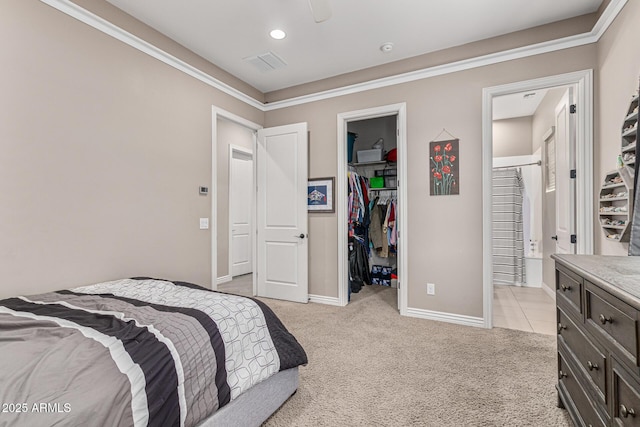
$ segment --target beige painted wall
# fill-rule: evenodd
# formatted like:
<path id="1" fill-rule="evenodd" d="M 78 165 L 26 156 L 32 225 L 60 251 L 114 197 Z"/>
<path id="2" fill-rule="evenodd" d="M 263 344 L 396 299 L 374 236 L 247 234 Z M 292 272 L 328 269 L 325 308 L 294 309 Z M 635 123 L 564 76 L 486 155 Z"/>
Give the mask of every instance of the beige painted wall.
<path id="1" fill-rule="evenodd" d="M 532 155 L 532 116 L 527 117 L 522 117 L 493 121 L 493 157 L 506 157 L 528 155 Z"/>
<path id="2" fill-rule="evenodd" d="M 409 222 L 407 226 L 409 274 L 407 280 L 409 307 L 482 317 L 482 185 L 481 181 L 482 89 L 486 87 L 578 70 L 592 68 L 596 61 L 595 45 L 572 49 L 446 75 L 269 112 L 265 116 L 267 126 L 304 121 L 308 122 L 311 135 L 310 150 L 310 175 L 315 176 L 335 176 L 337 171 L 336 156 L 336 117 L 338 113 L 401 102 L 407 102 L 408 140 L 408 210 Z M 310 218 L 311 236 L 324 236 L 320 238 L 310 238 L 310 249 L 312 262 L 310 266 L 310 293 L 336 297 L 338 293 L 336 272 L 337 220 L 335 214 Z M 460 139 L 460 196 L 430 197 L 428 185 L 428 142 L 444 129 Z M 426 296 L 426 281 L 436 283 L 436 296 Z"/>
<path id="3" fill-rule="evenodd" d="M 621 153 L 621 133 L 623 121 L 627 111 L 631 97 L 638 88 L 638 79 L 640 75 L 640 56 L 638 26 L 640 19 L 640 1 L 629 1 L 615 21 L 598 43 L 597 56 L 599 72 L 596 76 L 596 108 L 597 124 L 595 136 L 596 148 L 594 167 L 595 173 L 594 180 L 595 201 L 606 172 L 616 169 L 616 156 Z M 627 255 L 629 244 L 607 241 L 602 230 L 596 221 L 594 240 L 596 253 L 607 255 Z"/>
<path id="4" fill-rule="evenodd" d="M 211 284 L 211 230 L 199 230 L 198 217 L 211 217 L 210 198 L 198 196 L 198 185 L 211 185 L 211 104 L 216 105 L 258 123 L 264 118 L 262 113 L 38 1 L 5 0 L 0 3 L 0 50 L 3 54 L 0 112 L 0 265 L 0 297 L 34 293 L 123 277 L 141 275 L 186 280 L 205 285 Z"/>
<path id="5" fill-rule="evenodd" d="M 217 124 L 217 138 L 218 142 L 217 151 L 217 182 L 218 186 L 217 209 L 217 226 L 218 230 L 217 247 L 217 277 L 223 277 L 229 275 L 229 203 L 229 161 L 230 145 L 235 145 L 253 151 L 253 132 L 249 129 L 230 121 L 222 119 L 218 119 Z"/>

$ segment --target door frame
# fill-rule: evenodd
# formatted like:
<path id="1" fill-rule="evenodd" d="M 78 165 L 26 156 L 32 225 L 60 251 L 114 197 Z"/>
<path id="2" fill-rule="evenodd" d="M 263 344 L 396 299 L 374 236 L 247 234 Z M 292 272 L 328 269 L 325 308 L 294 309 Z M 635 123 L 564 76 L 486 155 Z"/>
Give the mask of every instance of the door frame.
<path id="1" fill-rule="evenodd" d="M 493 134 L 492 129 L 493 113 L 492 102 L 494 97 L 508 94 L 567 85 L 575 85 L 577 100 L 576 125 L 576 170 L 578 171 L 576 181 L 576 233 L 578 237 L 576 247 L 576 254 L 593 254 L 594 227 L 593 154 L 593 69 L 579 71 L 491 87 L 483 88 L 482 133 L 483 223 L 483 303 L 484 327 L 489 329 L 493 327 L 492 232 L 491 220 L 492 212 L 492 186 Z"/>
<path id="2" fill-rule="evenodd" d="M 217 125 L 218 118 L 222 118 L 249 129 L 253 132 L 253 151 L 256 152 L 257 138 L 257 131 L 264 127 L 218 107 L 212 105 L 212 134 L 211 157 L 211 189 L 210 193 L 211 201 L 210 221 L 211 253 L 211 290 L 217 290 L 217 284 L 227 282 L 226 278 L 218 278 L 217 255 L 217 240 L 218 236 L 217 217 L 217 148 L 218 144 Z M 254 153 L 253 176 L 254 183 L 253 187 L 255 190 L 256 184 L 256 161 Z M 253 248 L 253 267 L 254 273 L 256 266 L 256 251 L 254 243 Z M 256 295 L 256 280 L 254 274 L 253 281 L 253 294 Z M 255 220 L 255 202 L 253 215 Z"/>
<path id="3" fill-rule="evenodd" d="M 337 264 L 338 276 L 338 305 L 346 306 L 348 302 L 348 225 L 346 220 L 348 216 L 347 189 L 348 184 L 347 179 L 348 168 L 347 163 L 347 122 L 397 115 L 398 131 L 397 139 L 398 191 L 398 212 L 399 222 L 398 227 L 399 251 L 398 278 L 400 311 L 400 315 L 406 315 L 408 303 L 407 293 L 408 289 L 407 279 L 408 275 L 408 240 L 407 171 L 406 102 L 388 105 L 337 114 L 337 151 L 336 208 L 338 223 L 338 260 Z"/>
<path id="4" fill-rule="evenodd" d="M 229 184 L 229 198 L 231 198 L 232 178 L 231 166 L 234 152 L 241 153 L 251 158 L 252 164 L 252 175 L 255 175 L 255 161 L 253 149 L 252 150 L 230 143 L 228 156 L 229 168 L 228 170 L 229 174 L 228 180 Z M 228 202 L 228 216 L 229 220 L 228 227 L 229 240 L 228 249 L 229 254 L 228 265 L 229 275 L 233 281 L 233 273 L 232 269 L 233 265 L 233 247 L 232 232 L 231 209 L 232 204 Z M 255 253 L 255 234 L 256 236 L 255 225 L 256 201 L 255 192 L 252 192 L 251 201 L 251 222 L 250 234 L 252 239 L 251 247 L 252 259 Z M 255 176 L 252 176 L 253 183 L 251 187 L 255 189 Z M 253 269 L 253 258 L 252 260 L 252 271 Z M 255 144 L 255 134 L 253 143 Z"/>

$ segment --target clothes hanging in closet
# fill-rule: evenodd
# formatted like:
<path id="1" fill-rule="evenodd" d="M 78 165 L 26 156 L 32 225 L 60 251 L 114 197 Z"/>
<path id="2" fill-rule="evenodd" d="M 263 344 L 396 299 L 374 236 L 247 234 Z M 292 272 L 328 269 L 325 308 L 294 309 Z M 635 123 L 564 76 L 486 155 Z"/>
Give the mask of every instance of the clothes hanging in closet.
<path id="1" fill-rule="evenodd" d="M 372 247 L 375 249 L 378 256 L 386 259 L 390 253 L 396 253 L 397 237 L 396 204 L 396 196 L 389 198 L 377 198 L 370 204 L 371 218 L 369 228 L 369 234 Z"/>
<path id="2" fill-rule="evenodd" d="M 350 292 L 358 293 L 363 285 L 371 283 L 368 258 L 369 256 L 369 233 L 370 217 L 368 187 L 367 180 L 363 177 L 359 176 L 356 172 L 349 172 L 348 176 L 349 192 L 348 204 L 349 208 L 349 262 Z"/>

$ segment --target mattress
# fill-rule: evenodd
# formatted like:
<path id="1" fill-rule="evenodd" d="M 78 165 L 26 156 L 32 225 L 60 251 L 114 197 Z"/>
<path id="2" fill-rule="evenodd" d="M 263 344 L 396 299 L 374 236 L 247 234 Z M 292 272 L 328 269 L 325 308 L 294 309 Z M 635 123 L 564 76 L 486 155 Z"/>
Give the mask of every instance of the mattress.
<path id="1" fill-rule="evenodd" d="M 305 351 L 272 311 L 262 301 L 207 290 L 190 283 L 141 278 L 114 281 L 32 296 L 11 298 L 0 301 L 0 403 L 12 405 L 0 409 L 0 425 L 161 425 L 196 426 L 255 387 L 277 374 L 307 363 Z"/>

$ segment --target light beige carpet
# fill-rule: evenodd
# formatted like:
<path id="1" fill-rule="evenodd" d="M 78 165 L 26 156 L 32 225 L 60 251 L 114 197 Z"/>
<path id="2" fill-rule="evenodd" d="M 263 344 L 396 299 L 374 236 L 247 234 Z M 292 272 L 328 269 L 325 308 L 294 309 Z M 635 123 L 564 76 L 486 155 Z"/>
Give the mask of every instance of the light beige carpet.
<path id="1" fill-rule="evenodd" d="M 306 350 L 309 360 L 308 366 L 300 368 L 300 389 L 264 425 L 269 427 L 288 426 L 571 426 L 567 412 L 556 407 L 556 337 L 526 332 L 496 328 L 489 330 L 399 316 L 396 307 L 395 289 L 367 285 L 359 294 L 352 295 L 352 302 L 346 307 L 336 307 L 310 303 L 306 305 L 265 299 Z"/>

